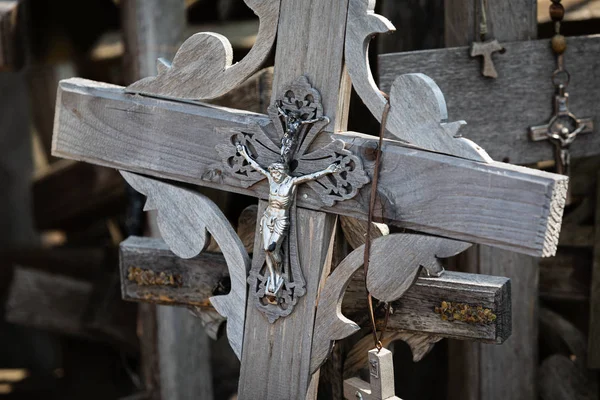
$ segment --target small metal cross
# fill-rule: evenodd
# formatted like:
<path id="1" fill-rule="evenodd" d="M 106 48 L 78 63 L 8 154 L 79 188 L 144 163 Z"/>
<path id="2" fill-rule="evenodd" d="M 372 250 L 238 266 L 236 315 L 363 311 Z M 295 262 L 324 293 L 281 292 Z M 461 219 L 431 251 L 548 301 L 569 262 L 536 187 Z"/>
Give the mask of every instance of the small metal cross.
<path id="1" fill-rule="evenodd" d="M 390 350 L 383 348 L 381 350 L 373 349 L 368 352 L 369 362 L 369 366 L 370 384 L 356 377 L 345 380 L 343 388 L 345 398 L 351 400 L 355 399 L 366 400 L 403 400 L 395 396 L 394 381 L 393 356 Z"/>
<path id="2" fill-rule="evenodd" d="M 470 55 L 472 57 L 483 56 L 483 62 L 482 75 L 493 78 L 497 78 L 498 74 L 493 63 L 492 54 L 496 52 L 503 52 L 504 50 L 503 46 L 495 39 L 482 42 L 473 42 Z"/>
<path id="3" fill-rule="evenodd" d="M 570 158 L 569 148 L 579 134 L 588 133 L 593 132 L 593 120 L 589 118 L 579 119 L 574 116 L 568 109 L 568 95 L 562 87 L 555 96 L 554 109 L 554 114 L 546 125 L 533 126 L 529 128 L 529 136 L 532 141 L 550 140 L 555 147 L 555 157 L 557 173 L 569 176 Z"/>

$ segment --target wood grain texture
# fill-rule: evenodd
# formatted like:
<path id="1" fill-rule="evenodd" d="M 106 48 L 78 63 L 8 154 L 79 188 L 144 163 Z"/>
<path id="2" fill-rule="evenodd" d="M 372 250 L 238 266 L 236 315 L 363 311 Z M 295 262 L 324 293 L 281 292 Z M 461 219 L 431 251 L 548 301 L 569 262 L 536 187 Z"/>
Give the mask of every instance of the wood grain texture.
<path id="1" fill-rule="evenodd" d="M 346 85 L 346 78 L 342 70 L 343 46 L 346 30 L 346 18 L 349 0 L 341 0 L 333 2 L 324 0 L 281 0 L 281 7 L 275 61 L 275 72 L 272 102 L 284 87 L 294 81 L 300 76 L 305 75 L 314 88 L 320 92 L 325 115 L 332 121 L 325 129 L 331 132 L 346 130 L 347 114 L 350 97 L 350 87 Z"/>
<path id="2" fill-rule="evenodd" d="M 414 283 L 422 266 L 432 276 L 439 276 L 443 274 L 444 270 L 440 259 L 454 256 L 471 247 L 470 243 L 455 241 L 437 237 L 414 234 L 395 234 L 373 243 L 370 255 L 372 263 L 367 274 L 366 285 L 371 294 L 380 301 L 390 302 L 400 298 Z"/>
<path id="3" fill-rule="evenodd" d="M 384 159 L 379 182 L 380 204 L 375 216 L 378 221 L 455 239 L 491 245 L 537 256 L 553 255 L 557 243 L 567 181 L 566 177 L 499 163 L 485 164 L 421 150 L 387 140 L 383 146 Z M 61 81 L 53 142 L 53 154 L 59 156 L 254 196 L 264 199 L 268 198 L 268 188 L 263 182 L 244 189 L 238 179 L 223 173 L 221 156 L 213 149 L 225 136 L 215 134 L 215 130 L 224 131 L 252 130 L 272 123 L 266 116 L 228 109 L 169 101 L 126 94 L 119 87 L 77 79 Z M 310 188 L 300 187 L 298 195 L 298 206 L 366 219 L 368 203 L 362 195 L 326 208 Z M 370 154 L 375 145 L 374 138 L 355 133 L 331 134 L 334 139 L 343 141 L 346 148 L 363 160 L 365 170 L 369 171 L 374 163 L 364 154 Z M 331 140 L 330 136 L 324 135 L 324 144 Z"/>
<path id="4" fill-rule="evenodd" d="M 464 47 L 380 55 L 380 88 L 385 91 L 389 90 L 398 75 L 417 72 L 427 74 L 438 84 L 445 96 L 451 119 L 464 119 L 468 124 L 459 130 L 463 136 L 474 141 L 486 150 L 494 160 L 505 160 L 517 164 L 529 164 L 544 160 L 553 160 L 553 146 L 545 142 L 530 142 L 527 127 L 547 123 L 553 112 L 552 104 L 554 93 L 554 88 L 549 78 L 556 67 L 556 62 L 548 40 L 531 41 L 502 43 L 507 53 L 495 57 L 494 62 L 499 75 L 498 79 L 487 79 L 480 75 L 480 63 L 468 57 L 469 47 Z M 565 65 L 571 73 L 571 82 L 568 88 L 570 110 L 579 118 L 590 117 L 600 122 L 600 98 L 588 88 L 600 86 L 600 58 L 593 56 L 600 51 L 600 36 L 568 38 L 569 47 L 565 55 Z M 600 136 L 597 132 L 579 136 L 570 149 L 573 158 L 597 155 L 600 147 Z"/>
<path id="5" fill-rule="evenodd" d="M 329 272 L 335 220 L 333 215 L 298 208 L 297 226 L 299 239 L 297 253 L 300 259 L 300 265 L 306 281 L 306 295 L 299 300 L 292 314 L 271 324 L 253 302 L 248 302 L 246 313 L 246 321 L 243 352 L 239 389 L 239 399 L 272 399 L 305 399 L 313 370 L 310 367 L 317 298 L 320 288 L 320 282 Z M 258 227 L 255 241 L 255 254 L 263 249 Z M 259 214 L 266 208 L 265 202 L 259 202 Z"/>
<path id="6" fill-rule="evenodd" d="M 210 349 L 210 340 L 207 335 L 198 335 L 199 331 L 203 329 L 201 320 L 197 318 L 189 318 L 190 311 L 186 309 L 160 306 L 157 309 L 157 317 L 160 321 L 158 328 L 159 367 L 161 375 L 161 393 L 163 399 L 179 399 L 183 400 L 208 399 L 213 398 L 211 364 L 196 357 L 190 357 L 190 354 L 204 353 Z M 193 380 L 187 383 L 191 371 L 193 371 Z M 186 382 L 185 386 L 180 383 L 184 378 Z"/>
<path id="7" fill-rule="evenodd" d="M 501 42 L 514 41 L 525 41 L 535 39 L 537 35 L 537 0 L 512 0 L 501 2 L 485 2 L 489 37 L 495 38 Z M 480 37 L 479 24 L 482 14 L 481 3 L 476 0 L 464 0 L 458 1 L 444 0 L 445 16 L 445 46 L 450 47 L 467 45 Z"/>
<path id="8" fill-rule="evenodd" d="M 461 270 L 482 274 L 505 276 L 511 279 L 512 289 L 512 336 L 501 346 L 486 346 L 475 343 L 459 342 L 451 342 L 449 357 L 452 361 L 449 392 L 457 399 L 504 398 L 512 396 L 519 399 L 530 399 L 536 391 L 535 381 L 537 372 L 537 350 L 538 328 L 537 320 L 538 298 L 537 290 L 539 279 L 538 260 L 535 258 L 484 246 L 480 246 L 469 253 L 467 258 L 460 261 Z M 464 368 L 468 375 L 461 377 L 458 368 Z M 458 367 L 460 362 L 467 362 L 464 367 Z"/>
<path id="9" fill-rule="evenodd" d="M 353 249 L 358 247 L 364 244 L 366 239 L 368 222 L 354 218 L 345 216 L 340 216 L 340 222 L 341 228 L 348 243 Z M 370 232 L 370 236 L 372 240 L 389 234 L 389 228 L 387 225 L 378 223 L 372 223 L 372 227 Z"/>
<path id="10" fill-rule="evenodd" d="M 438 86 L 428 77 L 422 74 L 411 74 L 397 77 L 389 92 L 390 109 L 386 126 L 388 137 L 394 137 L 425 149 L 479 161 L 487 162 L 491 160 L 484 151 L 474 143 L 458 136 L 458 131 L 463 123 L 459 122 L 446 123 L 447 113 L 444 97 Z M 387 19 L 373 13 L 375 2 L 370 0 L 350 0 L 345 51 L 347 67 L 355 90 L 377 120 L 382 121 L 384 108 L 388 101 L 376 85 L 371 72 L 367 56 L 369 43 L 375 33 L 385 33 L 395 29 Z"/>
<path id="11" fill-rule="evenodd" d="M 237 87 L 232 91 L 209 101 L 209 103 L 237 109 L 266 114 L 270 102 L 273 79 L 273 67 L 268 67 L 257 72 Z"/>
<path id="12" fill-rule="evenodd" d="M 157 180 L 126 172 L 121 172 L 126 181 L 135 189 L 148 197 L 144 210 L 158 209 L 157 223 L 162 237 L 176 255 L 183 258 L 189 258 L 198 255 L 208 244 L 208 232 L 212 235 L 222 250 L 230 272 L 231 292 L 226 295 L 211 297 L 210 301 L 218 312 L 228 320 L 227 327 L 228 338 L 232 348 L 239 358 L 242 353 L 243 330 L 245 315 L 243 311 L 246 303 L 246 275 L 250 265 L 250 260 L 243 244 L 220 209 L 209 199 L 198 193 Z"/>
<path id="13" fill-rule="evenodd" d="M 401 261 L 397 254 L 390 258 L 392 245 L 407 251 L 405 247 L 415 246 L 415 238 L 410 234 L 395 234 L 378 238 L 373 241 L 370 261 L 369 274 L 385 277 L 395 284 L 392 289 L 382 290 L 380 294 L 372 291 L 373 280 L 366 279 L 368 287 L 378 299 L 391 302 L 395 312 L 387 325 L 391 330 L 402 329 L 434 334 L 440 333 L 437 329 L 444 326 L 444 336 L 463 337 L 473 335 L 473 340 L 481 340 L 502 343 L 511 333 L 510 307 L 504 308 L 510 301 L 510 292 L 505 279 L 473 275 L 454 275 L 450 272 L 446 272 L 438 278 L 417 277 L 421 263 L 425 266 L 439 271 L 440 265 L 438 260 L 404 258 L 404 252 Z M 319 299 L 312 354 L 311 370 L 316 370 L 323 362 L 330 352 L 333 341 L 342 339 L 356 332 L 360 327 L 343 314 L 342 300 L 352 292 L 347 289 L 353 275 L 362 267 L 364 247 L 361 246 L 348 255 L 336 268 L 328 278 Z M 458 287 L 462 302 L 491 309 L 497 316 L 494 323 L 471 326 L 467 323 L 457 323 L 443 319 L 432 311 L 441 305 L 442 301 L 456 302 Z M 466 248 L 467 244 L 441 239 L 441 243 L 437 243 L 438 238 L 419 237 L 425 247 L 431 246 L 434 254 L 443 257 L 449 257 Z M 394 319 L 404 314 L 403 322 L 399 324 Z"/>
<path id="14" fill-rule="evenodd" d="M 590 322 L 588 336 L 588 368 L 600 369 L 600 336 L 600 177 L 597 181 L 597 190 L 596 199 L 594 243 L 592 271 L 592 277 L 590 287 Z"/>
<path id="15" fill-rule="evenodd" d="M 259 69 L 269 54 L 274 43 L 276 35 L 280 0 L 246 0 L 246 3 L 260 19 L 260 26 L 255 45 L 241 61 L 233 64 L 233 50 L 229 41 L 220 34 L 204 32 L 195 34 L 185 41 L 175 55 L 172 64 L 165 61 L 158 61 L 158 76 L 145 78 L 128 86 L 127 91 L 137 93 L 174 98 L 195 100 L 200 99 L 211 99 L 225 94 L 235 88 Z"/>
<path id="16" fill-rule="evenodd" d="M 146 77 L 153 76 L 156 72 L 156 63 L 158 58 L 163 58 L 171 59 L 184 38 L 183 34 L 186 27 L 185 1 L 181 0 L 123 0 L 121 4 L 121 14 L 125 52 L 124 60 L 125 81 L 130 83 Z"/>
<path id="17" fill-rule="evenodd" d="M 495 57 L 495 65 L 500 77 L 496 79 L 488 79 L 481 76 L 481 63 L 469 57 L 467 47 L 456 62 L 448 60 L 444 69 L 453 70 L 459 62 L 463 64 L 462 76 L 453 75 L 454 82 L 461 83 L 448 90 L 435 73 L 431 75 L 446 92 L 450 114 L 459 113 L 469 124 L 463 128 L 463 134 L 485 147 L 493 158 L 516 163 L 522 162 L 513 155 L 528 146 L 526 140 L 510 142 L 509 148 L 501 145 L 506 138 L 513 140 L 519 134 L 506 128 L 507 120 L 515 121 L 538 107 L 550 115 L 553 90 L 549 91 L 542 96 L 528 98 L 528 93 L 548 83 L 542 77 L 547 78 L 555 68 L 555 63 L 548 46 L 541 49 L 547 59 L 545 67 L 541 67 L 534 53 L 529 53 L 520 60 L 510 45 L 512 41 L 535 39 L 537 28 L 534 0 L 508 0 L 500 2 L 483 2 L 486 7 L 487 19 L 490 24 L 490 38 L 495 38 L 507 48 L 507 53 Z M 450 400 L 506 399 L 527 400 L 537 397 L 536 379 L 537 369 L 538 328 L 537 319 L 539 270 L 536 259 L 484 246 L 467 252 L 467 259 L 460 262 L 460 270 L 467 272 L 505 276 L 512 280 L 512 309 L 513 335 L 501 346 L 491 346 L 462 342 L 449 344 L 449 388 Z M 468 46 L 479 36 L 475 26 L 479 25 L 482 1 L 474 0 L 446 1 L 446 46 Z M 458 109 L 451 96 L 461 102 L 468 98 L 477 100 L 473 105 L 477 110 L 479 120 L 490 124 L 486 126 L 472 119 L 472 109 L 467 113 Z M 536 123 L 525 118 L 517 125 L 525 132 L 528 126 Z M 509 75 L 505 65 L 517 72 L 512 81 L 508 83 Z M 489 102 L 493 97 L 494 109 L 481 108 L 482 103 Z M 512 84 L 509 96 L 502 97 L 498 94 Z M 484 84 L 479 91 L 469 90 L 470 84 Z M 510 156 L 499 154 L 502 148 L 508 148 L 512 152 Z M 470 132 L 480 132 L 481 137 L 472 137 Z M 496 117 L 504 113 L 505 119 L 501 121 Z M 513 110 L 511 105 L 526 104 Z M 528 46 L 528 42 L 520 42 L 518 46 Z M 539 67 L 536 73 L 527 71 Z M 536 162 L 543 158 L 532 157 Z M 524 153 L 531 154 L 531 147 Z"/>

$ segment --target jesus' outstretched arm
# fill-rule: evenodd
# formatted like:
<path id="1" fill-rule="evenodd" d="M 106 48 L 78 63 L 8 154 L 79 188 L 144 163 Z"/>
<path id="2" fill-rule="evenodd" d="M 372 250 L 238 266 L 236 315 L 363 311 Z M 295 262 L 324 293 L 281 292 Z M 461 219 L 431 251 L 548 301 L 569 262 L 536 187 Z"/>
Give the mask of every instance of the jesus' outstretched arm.
<path id="1" fill-rule="evenodd" d="M 237 144 L 236 142 L 236 149 L 239 154 L 242 155 L 255 170 L 268 177 L 270 173 L 266 170 L 259 164 L 248 154 L 246 146 L 245 146 L 238 142 Z"/>
<path id="2" fill-rule="evenodd" d="M 316 180 L 326 175 L 334 173 L 342 169 L 340 164 L 335 163 L 330 165 L 324 170 L 298 177 L 295 177 L 293 180 L 294 185 L 301 184 L 309 181 Z"/>

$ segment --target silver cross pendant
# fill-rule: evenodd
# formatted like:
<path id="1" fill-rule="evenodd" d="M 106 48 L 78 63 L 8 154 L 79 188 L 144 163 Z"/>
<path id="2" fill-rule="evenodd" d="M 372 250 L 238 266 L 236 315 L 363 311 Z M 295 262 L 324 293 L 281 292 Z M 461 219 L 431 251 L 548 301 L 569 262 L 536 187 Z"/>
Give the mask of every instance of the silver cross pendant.
<path id="1" fill-rule="evenodd" d="M 351 378 L 344 381 L 343 389 L 345 398 L 351 400 L 355 399 L 364 400 L 403 400 L 395 395 L 394 380 L 393 357 L 392 352 L 384 348 L 379 349 L 375 349 L 368 351 L 370 384 L 356 377 Z"/>
<path id="2" fill-rule="evenodd" d="M 589 133 L 593 132 L 593 120 L 589 118 L 579 119 L 574 116 L 568 109 L 568 93 L 565 92 L 564 87 L 560 87 L 555 97 L 554 106 L 554 114 L 548 123 L 543 125 L 533 126 L 529 128 L 529 137 L 533 141 L 549 140 L 555 147 L 555 157 L 557 173 L 569 176 L 570 158 L 569 148 L 579 134 Z"/>

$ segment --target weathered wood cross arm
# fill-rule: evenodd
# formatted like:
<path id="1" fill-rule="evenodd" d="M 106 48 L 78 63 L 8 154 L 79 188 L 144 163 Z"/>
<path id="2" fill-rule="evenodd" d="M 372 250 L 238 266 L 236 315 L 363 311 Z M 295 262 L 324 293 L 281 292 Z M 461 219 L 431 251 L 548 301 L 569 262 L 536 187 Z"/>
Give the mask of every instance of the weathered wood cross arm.
<path id="1" fill-rule="evenodd" d="M 378 192 L 381 200 L 376 219 L 389 224 L 464 241 L 489 245 L 535 256 L 552 256 L 556 249 L 568 179 L 557 175 L 497 162 L 483 163 L 428 151 L 388 139 L 382 148 L 384 160 L 381 170 Z M 264 181 L 247 187 L 238 179 L 223 171 L 223 160 L 214 147 L 229 144 L 232 132 L 248 132 L 252 134 L 272 123 L 268 116 L 194 102 L 180 102 L 128 94 L 121 87 L 77 78 L 61 81 L 58 93 L 53 144 L 53 155 L 153 176 L 206 186 L 267 199 L 268 188 Z M 366 219 L 368 202 L 362 194 L 329 207 L 308 188 L 300 187 L 297 199 L 298 207 L 330 212 Z M 374 164 L 373 153 L 378 144 L 373 137 L 354 132 L 334 133 L 324 132 L 315 142 L 314 147 L 332 140 L 342 141 L 345 147 L 361 159 L 368 174 Z"/>
<path id="2" fill-rule="evenodd" d="M 510 281 L 505 278 L 446 271 L 440 278 L 420 276 L 412 287 L 402 296 L 401 300 L 392 302 L 393 311 L 389 323 L 390 331 L 408 331 L 439 336 L 438 340 L 444 337 L 500 344 L 511 335 L 511 322 Z M 190 259 L 183 259 L 176 256 L 161 239 L 130 237 L 120 245 L 120 266 L 123 298 L 132 301 L 150 302 L 158 304 L 189 307 L 200 312 L 212 309 L 209 298 L 227 292 L 230 286 L 227 265 L 223 256 L 215 253 L 204 253 Z M 363 275 L 360 269 L 349 283 L 342 305 L 343 314 L 354 320 L 363 320 L 367 314 Z M 450 310 L 441 310 L 443 301 L 447 303 L 469 305 L 468 313 L 463 320 L 454 320 Z M 486 308 L 490 313 L 484 315 Z M 481 309 L 478 315 L 478 305 Z"/>

